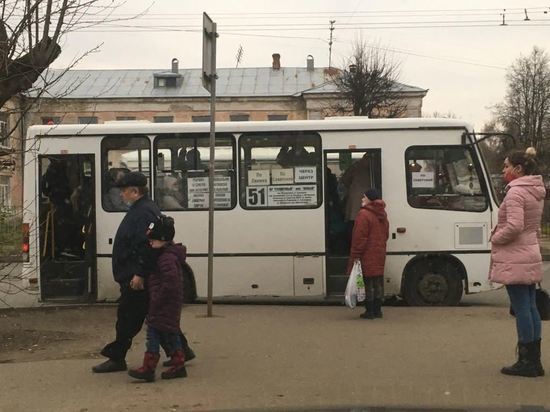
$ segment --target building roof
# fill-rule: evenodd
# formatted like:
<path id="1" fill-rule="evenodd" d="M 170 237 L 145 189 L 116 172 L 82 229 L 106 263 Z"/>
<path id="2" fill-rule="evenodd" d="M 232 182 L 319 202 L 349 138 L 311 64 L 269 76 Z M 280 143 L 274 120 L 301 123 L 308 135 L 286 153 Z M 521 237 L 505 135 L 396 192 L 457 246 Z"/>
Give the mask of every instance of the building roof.
<path id="1" fill-rule="evenodd" d="M 43 96 L 50 97 L 80 99 L 85 98 L 133 98 L 156 97 L 162 98 L 181 97 L 188 98 L 209 96 L 208 92 L 203 88 L 201 78 L 202 69 L 181 69 L 177 72 L 183 77 L 177 87 L 155 87 L 154 77 L 173 77 L 174 73 L 164 70 L 69 70 L 50 86 Z M 310 71 L 303 67 L 283 67 L 277 71 L 268 66 L 260 68 L 222 68 L 217 70 L 216 95 L 220 97 L 259 97 L 296 96 L 307 94 L 336 93 L 337 89 L 330 81 L 326 68 L 316 68 Z M 404 93 L 427 93 L 425 89 L 398 83 L 394 90 Z M 50 70 L 43 76 L 47 79 L 53 79 L 61 75 L 63 70 Z M 40 80 L 34 85 L 38 90 L 44 83 Z"/>

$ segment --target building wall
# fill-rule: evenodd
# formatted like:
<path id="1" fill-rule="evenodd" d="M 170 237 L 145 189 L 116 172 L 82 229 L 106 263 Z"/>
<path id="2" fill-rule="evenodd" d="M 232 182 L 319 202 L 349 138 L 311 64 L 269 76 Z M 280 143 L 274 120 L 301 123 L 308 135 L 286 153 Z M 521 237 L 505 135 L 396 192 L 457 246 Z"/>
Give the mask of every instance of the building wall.
<path id="1" fill-rule="evenodd" d="M 61 123 L 70 124 L 79 123 L 79 117 L 97 117 L 98 123 L 117 120 L 118 117 L 133 117 L 137 120 L 145 120 L 154 121 L 154 116 L 172 116 L 174 122 L 192 122 L 194 116 L 208 116 L 210 112 L 210 102 L 208 98 L 198 98 L 148 99 L 73 99 L 51 100 L 43 99 L 39 107 L 29 114 L 29 124 L 42 124 L 44 119 L 51 117 L 60 119 Z M 217 98 L 216 103 L 216 121 L 231 121 L 230 116 L 237 114 L 248 115 L 250 121 L 262 121 L 269 120 L 269 115 L 287 115 L 288 120 L 322 119 L 333 104 L 336 97 L 331 95 L 312 95 L 303 97 L 273 97 Z M 407 103 L 407 111 L 404 117 L 421 117 L 422 99 L 424 95 L 420 93 L 415 95 L 405 96 L 403 100 Z"/>
<path id="2" fill-rule="evenodd" d="M 68 124 L 79 123 L 79 117 L 96 116 L 99 123 L 117 120 L 117 117 L 134 117 L 138 120 L 146 120 L 153 121 L 155 116 L 173 116 L 173 122 L 192 122 L 194 116 L 208 116 L 210 112 L 210 99 L 190 99 L 98 99 L 94 101 L 65 99 L 61 101 L 55 101 L 43 100 L 38 108 L 29 114 L 29 124 L 42 124 L 44 119 L 51 117 L 60 119 L 61 123 Z M 217 98 L 216 103 L 216 121 L 230 121 L 230 114 L 248 114 L 250 121 L 257 121 L 268 120 L 268 115 L 287 115 L 289 120 L 307 119 L 307 113 L 304 101 L 298 98 Z"/>
<path id="3" fill-rule="evenodd" d="M 2 109 L 1 121 L 6 121 L 6 131 L 8 135 L 3 141 L 2 146 L 10 149 L 0 151 L 0 180 L 3 187 L 6 182 L 8 183 L 7 201 L 4 195 L 2 198 L 4 204 L 0 206 L 13 206 L 20 207 L 22 203 L 22 175 L 21 171 L 22 167 L 22 146 L 21 131 L 24 125 L 20 123 L 21 119 L 19 109 L 18 99 L 16 98 L 8 102 Z"/>

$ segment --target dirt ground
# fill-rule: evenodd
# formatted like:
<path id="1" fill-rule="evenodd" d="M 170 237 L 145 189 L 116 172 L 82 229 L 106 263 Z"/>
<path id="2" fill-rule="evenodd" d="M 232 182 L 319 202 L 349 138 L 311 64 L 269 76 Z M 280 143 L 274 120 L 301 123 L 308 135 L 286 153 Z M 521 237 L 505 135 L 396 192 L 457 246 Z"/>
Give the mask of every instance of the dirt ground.
<path id="1" fill-rule="evenodd" d="M 104 375 L 92 374 L 90 368 L 101 360 L 97 353 L 112 337 L 116 308 L 112 306 L 90 306 L 0 311 L 0 411 L 75 411 L 80 412 L 107 411 L 302 410 L 323 410 L 345 407 L 349 410 L 363 406 L 442 408 L 506 408 L 513 410 L 534 406 L 541 408 L 550 406 L 549 376 L 533 379 L 506 377 L 499 373 L 500 367 L 513 361 L 515 346 L 514 322 L 507 313 L 503 291 L 498 291 L 468 300 L 464 306 L 451 308 L 384 307 L 384 320 L 367 321 L 357 318 L 362 309 L 350 310 L 341 306 L 215 305 L 213 318 L 205 318 L 206 305 L 192 305 L 184 308 L 182 325 L 198 357 L 187 366 L 189 376 L 185 379 L 149 383 L 135 382 L 123 372 Z M 137 338 L 128 357 L 129 364 L 134 367 L 140 363 L 144 345 L 143 331 Z M 543 361 L 550 369 L 550 351 L 543 345 Z"/>

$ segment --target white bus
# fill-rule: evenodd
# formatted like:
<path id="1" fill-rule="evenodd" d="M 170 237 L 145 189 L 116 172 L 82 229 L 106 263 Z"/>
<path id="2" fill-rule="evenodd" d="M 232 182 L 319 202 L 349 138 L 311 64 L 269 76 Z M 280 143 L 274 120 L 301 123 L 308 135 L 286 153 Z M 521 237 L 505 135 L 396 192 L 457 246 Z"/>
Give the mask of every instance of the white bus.
<path id="1" fill-rule="evenodd" d="M 348 210 L 358 207 L 360 196 L 354 195 L 353 182 L 361 182 L 360 192 L 374 186 L 382 191 L 391 225 L 385 276 L 385 295 L 402 297 L 411 305 L 457 305 L 464 293 L 476 293 L 494 288 L 487 279 L 490 246 L 487 240 L 498 208 L 498 187 L 493 186 L 490 176 L 498 176 L 509 143 L 497 135 L 481 139 L 468 124 L 456 119 L 386 119 L 342 118 L 312 121 L 230 122 L 216 124 L 215 189 L 214 300 L 322 301 L 343 295 L 353 219 Z M 176 239 L 188 246 L 188 262 L 194 270 L 197 297 L 205 299 L 207 287 L 207 255 L 209 123 L 123 123 L 119 124 L 36 126 L 29 127 L 24 176 L 24 220 L 28 228 L 28 252 L 24 273 L 36 273 L 40 290 L 38 301 L 59 300 L 79 302 L 112 301 L 118 298 L 118 286 L 113 280 L 111 268 L 112 242 L 125 210 L 113 181 L 128 169 L 143 172 L 148 178 L 151 197 L 176 221 Z M 363 168 L 356 167 L 353 178 L 346 171 L 362 158 Z"/>

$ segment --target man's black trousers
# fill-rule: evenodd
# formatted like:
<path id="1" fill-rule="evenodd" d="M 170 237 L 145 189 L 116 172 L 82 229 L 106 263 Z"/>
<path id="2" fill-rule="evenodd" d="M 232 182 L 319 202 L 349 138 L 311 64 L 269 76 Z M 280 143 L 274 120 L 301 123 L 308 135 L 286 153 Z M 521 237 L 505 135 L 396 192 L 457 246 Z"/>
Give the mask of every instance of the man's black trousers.
<path id="1" fill-rule="evenodd" d="M 146 290 L 134 290 L 129 287 L 129 283 L 120 286 L 121 295 L 118 302 L 116 329 L 116 339 L 104 347 L 101 352 L 102 355 L 115 361 L 123 361 L 132 343 L 132 339 L 140 332 L 147 314 L 148 306 L 148 295 Z M 188 343 L 182 332 L 180 336 L 183 348 L 188 348 Z M 161 344 L 167 355 L 171 355 L 171 350 L 162 341 Z"/>

